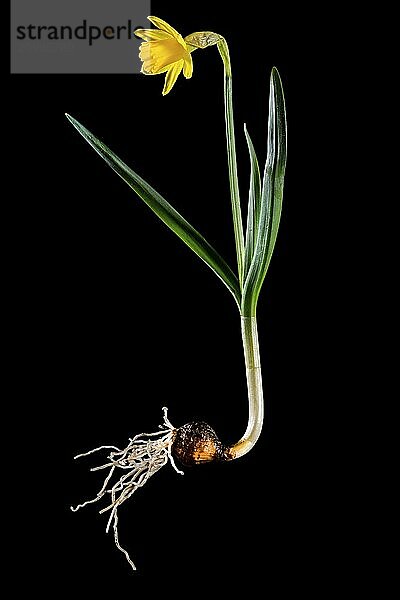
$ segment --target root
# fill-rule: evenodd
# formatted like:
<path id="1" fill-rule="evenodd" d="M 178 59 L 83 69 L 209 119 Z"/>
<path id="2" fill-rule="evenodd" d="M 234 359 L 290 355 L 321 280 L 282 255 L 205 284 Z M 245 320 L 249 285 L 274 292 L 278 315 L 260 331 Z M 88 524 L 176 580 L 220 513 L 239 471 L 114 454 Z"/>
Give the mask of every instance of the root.
<path id="1" fill-rule="evenodd" d="M 108 493 L 111 497 L 111 503 L 101 510 L 100 514 L 111 511 L 106 528 L 107 533 L 113 525 L 115 545 L 126 557 L 133 570 L 136 568 L 128 553 L 119 543 L 118 530 L 118 507 L 127 500 L 169 461 L 178 474 L 184 474 L 176 466 L 171 451 L 176 431 L 168 419 L 166 406 L 163 410 L 163 425 L 159 425 L 160 431 L 152 433 L 141 433 L 130 439 L 127 447 L 123 451 L 115 446 L 101 446 L 87 452 L 77 455 L 75 459 L 87 456 L 103 450 L 113 450 L 107 455 L 108 460 L 105 464 L 91 469 L 91 471 L 110 469 L 96 497 L 70 509 L 75 512 L 89 504 L 96 503 Z M 116 469 L 121 469 L 126 471 L 115 483 L 111 482 Z"/>

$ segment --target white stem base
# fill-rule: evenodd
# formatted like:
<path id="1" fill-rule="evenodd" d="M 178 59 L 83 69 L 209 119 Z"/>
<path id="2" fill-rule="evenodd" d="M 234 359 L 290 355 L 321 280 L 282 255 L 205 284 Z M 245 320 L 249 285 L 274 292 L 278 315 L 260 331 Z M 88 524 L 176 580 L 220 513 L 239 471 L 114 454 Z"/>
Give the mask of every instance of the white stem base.
<path id="1" fill-rule="evenodd" d="M 230 452 L 233 458 L 238 458 L 250 451 L 257 441 L 261 433 L 264 417 L 264 407 L 262 381 L 256 317 L 245 317 L 241 316 L 241 327 L 245 361 L 248 392 L 249 407 L 248 424 L 245 432 L 242 438 L 230 448 Z"/>

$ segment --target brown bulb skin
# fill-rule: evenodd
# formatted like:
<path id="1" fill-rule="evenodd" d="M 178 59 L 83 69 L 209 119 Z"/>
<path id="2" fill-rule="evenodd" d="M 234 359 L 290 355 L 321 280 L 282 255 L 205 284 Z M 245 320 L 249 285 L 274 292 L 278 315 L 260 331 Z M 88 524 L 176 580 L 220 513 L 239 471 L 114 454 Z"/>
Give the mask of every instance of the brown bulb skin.
<path id="1" fill-rule="evenodd" d="M 176 430 L 175 437 L 172 446 L 172 455 L 177 459 L 185 466 L 190 466 L 207 463 L 215 461 L 227 461 L 233 458 L 230 454 L 229 449 L 221 443 L 214 429 L 204 422 L 191 422 L 183 426 Z"/>

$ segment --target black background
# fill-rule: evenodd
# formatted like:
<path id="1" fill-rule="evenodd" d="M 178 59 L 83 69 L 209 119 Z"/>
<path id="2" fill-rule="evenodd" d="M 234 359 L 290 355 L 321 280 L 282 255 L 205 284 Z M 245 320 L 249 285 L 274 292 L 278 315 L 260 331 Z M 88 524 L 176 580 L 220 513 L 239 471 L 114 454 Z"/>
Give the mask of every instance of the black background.
<path id="1" fill-rule="evenodd" d="M 317 592 L 333 586 L 348 567 L 338 530 L 341 489 L 334 485 L 336 474 L 332 459 L 333 422 L 340 407 L 332 400 L 334 381 L 325 377 L 334 276 L 327 265 L 326 242 L 331 234 L 332 180 L 329 163 L 333 113 L 335 33 L 328 27 L 329 13 L 319 16 L 306 7 L 290 13 L 287 6 L 268 8 L 268 17 L 259 16 L 253 6 L 230 8 L 228 3 L 194 2 L 187 4 L 153 2 L 152 12 L 174 25 L 183 35 L 200 30 L 218 31 L 228 39 L 233 64 L 235 117 L 243 206 L 248 190 L 249 163 L 241 124 L 246 121 L 261 162 L 265 161 L 269 73 L 274 64 L 280 71 L 286 96 L 288 119 L 288 162 L 282 222 L 276 249 L 259 303 L 258 316 L 267 415 L 262 435 L 251 454 L 225 465 L 188 469 L 181 478 L 168 465 L 120 509 L 120 539 L 139 568 L 135 575 L 104 531 L 106 519 L 91 506 L 74 515 L 68 507 L 96 494 L 101 479 L 87 470 L 96 460 L 72 461 L 75 454 L 103 443 L 123 446 L 130 435 L 158 428 L 164 404 L 174 425 L 204 418 L 227 444 L 238 440 L 246 427 L 247 402 L 238 313 L 230 294 L 213 274 L 172 234 L 86 144 L 63 116 L 66 111 L 83 123 L 156 188 L 215 245 L 233 267 L 235 262 L 224 136 L 222 66 L 216 48 L 194 54 L 194 77 L 188 82 L 181 77 L 168 97 L 161 97 L 163 77 L 87 75 L 12 76 L 15 205 L 10 251 L 15 332 L 10 353 L 17 356 L 21 369 L 15 378 L 11 405 L 17 409 L 17 432 L 26 453 L 19 518 L 24 534 L 19 543 L 33 568 L 32 584 L 46 597 L 55 591 L 46 578 L 50 573 L 68 595 L 105 597 L 110 593 L 133 593 L 144 580 L 151 590 L 159 574 L 179 592 L 179 580 L 187 576 L 199 587 L 213 574 L 224 584 L 238 577 L 271 590 Z"/>

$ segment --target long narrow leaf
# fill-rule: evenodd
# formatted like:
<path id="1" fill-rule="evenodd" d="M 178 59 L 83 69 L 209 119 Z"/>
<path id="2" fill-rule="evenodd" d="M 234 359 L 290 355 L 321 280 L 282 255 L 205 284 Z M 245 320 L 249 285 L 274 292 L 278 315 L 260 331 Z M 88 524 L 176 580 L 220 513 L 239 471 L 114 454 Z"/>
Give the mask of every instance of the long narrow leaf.
<path id="1" fill-rule="evenodd" d="M 234 296 L 238 304 L 240 303 L 240 293 L 238 279 L 231 269 L 224 260 L 199 232 L 195 229 L 153 188 L 129 167 L 104 144 L 82 125 L 70 115 L 66 115 L 68 119 L 85 139 L 117 174 L 122 178 L 153 211 L 158 217 L 204 261 L 225 284 Z"/>
<path id="2" fill-rule="evenodd" d="M 253 257 L 256 245 L 259 222 L 261 199 L 261 182 L 259 166 L 253 143 L 245 125 L 244 129 L 248 147 L 251 165 L 250 182 L 249 196 L 247 218 L 247 224 L 245 245 L 244 280 L 248 273 Z"/>
<path id="3" fill-rule="evenodd" d="M 279 74 L 276 68 L 272 68 L 270 86 L 269 114 L 268 129 L 268 151 L 263 183 L 260 217 L 256 245 L 253 258 L 244 287 L 241 309 L 243 315 L 254 315 L 256 311 L 257 301 L 273 252 L 279 226 L 282 204 L 284 178 L 286 163 L 286 121 L 284 95 Z"/>

